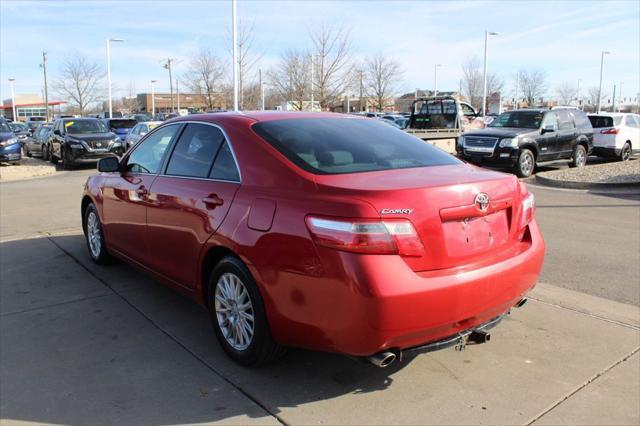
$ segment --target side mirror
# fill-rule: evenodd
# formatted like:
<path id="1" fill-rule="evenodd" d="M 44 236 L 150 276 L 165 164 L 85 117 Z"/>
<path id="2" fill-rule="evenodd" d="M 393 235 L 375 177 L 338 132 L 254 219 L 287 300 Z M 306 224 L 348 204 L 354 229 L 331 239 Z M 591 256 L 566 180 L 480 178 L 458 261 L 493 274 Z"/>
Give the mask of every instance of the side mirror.
<path id="1" fill-rule="evenodd" d="M 61 136 L 61 134 L 60 130 L 57 129 L 53 131 L 53 134 L 56 135 Z"/>
<path id="2" fill-rule="evenodd" d="M 552 124 L 551 124 L 544 126 L 542 129 L 542 134 L 555 132 L 556 130 L 555 126 Z"/>
<path id="3" fill-rule="evenodd" d="M 98 171 L 101 172 L 111 173 L 120 171 L 120 163 L 117 157 L 106 157 L 99 160 L 97 164 Z"/>

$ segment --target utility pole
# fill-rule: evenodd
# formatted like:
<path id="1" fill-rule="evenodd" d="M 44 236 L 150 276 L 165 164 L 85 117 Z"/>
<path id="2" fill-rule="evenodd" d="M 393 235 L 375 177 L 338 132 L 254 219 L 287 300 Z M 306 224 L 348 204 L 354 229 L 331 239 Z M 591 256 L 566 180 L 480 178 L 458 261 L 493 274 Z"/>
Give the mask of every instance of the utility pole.
<path id="1" fill-rule="evenodd" d="M 604 57 L 604 56 L 610 54 L 610 52 L 608 51 L 602 51 L 601 54 L 601 59 L 600 76 L 600 80 L 598 93 L 598 97 L 596 111 L 599 114 L 601 111 L 602 86 L 603 82 Z"/>
<path id="2" fill-rule="evenodd" d="M 582 109 L 581 106 L 581 96 L 580 91 L 581 79 L 578 79 L 577 88 L 577 103 L 578 109 Z"/>
<path id="3" fill-rule="evenodd" d="M 237 8 L 236 4 L 236 0 L 232 0 L 232 60 L 233 68 L 232 66 L 233 78 L 233 97 L 234 111 L 238 111 L 238 74 L 237 51 L 237 35 L 236 12 Z"/>
<path id="4" fill-rule="evenodd" d="M 42 52 L 43 60 L 42 64 L 40 64 L 40 67 L 43 68 L 44 80 L 44 97 L 46 116 L 46 121 L 49 121 L 49 113 L 48 92 L 47 75 L 46 64 L 47 60 L 47 56 L 46 52 Z"/>
<path id="5" fill-rule="evenodd" d="M 172 67 L 173 59 L 171 58 L 167 58 L 167 60 L 163 67 L 168 70 L 169 76 L 170 88 L 171 110 L 173 112 L 175 112 L 174 104 L 173 89 L 172 71 Z"/>
<path id="6" fill-rule="evenodd" d="M 179 82 L 177 78 L 176 80 L 176 86 L 177 104 L 177 109 L 179 115 L 180 113 L 180 97 L 179 86 Z"/>
<path id="7" fill-rule="evenodd" d="M 616 98 L 616 90 L 617 88 L 615 84 L 614 83 L 613 89 L 612 106 L 612 112 L 615 112 Z"/>

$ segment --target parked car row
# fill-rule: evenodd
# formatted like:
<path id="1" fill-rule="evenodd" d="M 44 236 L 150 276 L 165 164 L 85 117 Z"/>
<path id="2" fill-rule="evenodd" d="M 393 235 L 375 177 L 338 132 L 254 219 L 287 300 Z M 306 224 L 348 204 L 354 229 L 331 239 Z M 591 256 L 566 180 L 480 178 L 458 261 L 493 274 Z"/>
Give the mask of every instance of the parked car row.
<path id="1" fill-rule="evenodd" d="M 588 115 L 577 108 L 558 108 L 556 109 L 532 109 L 509 111 L 498 116 L 484 128 L 465 132 L 459 137 L 456 149 L 458 157 L 476 165 L 512 170 L 520 177 L 529 177 L 537 166 L 565 161 L 571 167 L 581 167 L 585 165 L 590 154 L 617 158 L 622 161 L 628 160 L 633 152 L 640 148 L 640 117 L 636 114 L 621 114 L 609 113 Z"/>

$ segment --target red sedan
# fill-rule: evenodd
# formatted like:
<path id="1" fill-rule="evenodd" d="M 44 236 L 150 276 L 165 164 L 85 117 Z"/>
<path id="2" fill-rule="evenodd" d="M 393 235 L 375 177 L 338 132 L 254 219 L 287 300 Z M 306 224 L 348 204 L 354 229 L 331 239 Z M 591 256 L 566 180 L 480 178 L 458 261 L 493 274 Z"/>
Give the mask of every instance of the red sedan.
<path id="1" fill-rule="evenodd" d="M 164 282 L 208 307 L 219 343 L 230 357 L 244 365 L 255 365 L 277 358 L 287 345 L 364 357 L 380 367 L 391 364 L 403 351 L 424 352 L 453 345 L 486 342 L 489 330 L 514 306 L 520 306 L 539 276 L 544 256 L 544 242 L 534 216 L 534 197 L 514 176 L 476 168 L 390 125 L 365 118 L 335 114 L 255 112 L 198 115 L 172 120 L 148 133 L 120 161 L 114 157 L 99 161 L 99 174 L 88 178 L 81 207 L 89 254 L 96 263 L 106 263 L 112 255 L 142 268 Z"/>

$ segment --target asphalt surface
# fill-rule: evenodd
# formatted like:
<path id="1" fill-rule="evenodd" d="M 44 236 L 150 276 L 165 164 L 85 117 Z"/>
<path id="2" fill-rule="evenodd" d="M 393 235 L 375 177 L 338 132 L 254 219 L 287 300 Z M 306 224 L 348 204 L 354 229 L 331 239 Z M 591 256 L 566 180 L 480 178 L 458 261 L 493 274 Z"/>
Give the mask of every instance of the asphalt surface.
<path id="1" fill-rule="evenodd" d="M 637 306 L 638 271 L 629 252 L 638 246 L 638 196 L 633 194 L 610 196 L 532 188 L 538 198 L 538 216 L 548 243 L 547 262 L 541 280 L 523 309 L 516 309 L 493 331 L 490 344 L 467 347 L 463 353 L 450 349 L 404 359 L 383 370 L 340 355 L 292 350 L 279 362 L 256 369 L 242 368 L 230 361 L 216 342 L 207 311 L 122 262 L 104 268 L 90 261 L 80 227 L 79 204 L 82 187 L 91 170 L 77 170 L 46 178 L 0 185 L 0 424 L 136 425 L 143 424 L 505 424 L 638 425 L 640 421 L 640 310 Z M 627 252 L 627 264 L 620 255 Z"/>
<path id="2" fill-rule="evenodd" d="M 530 185 L 531 190 L 536 195 L 537 217 L 547 244 L 547 254 L 543 271 L 540 281 L 546 283 L 625 303 L 640 306 L 640 190 L 606 194 L 583 191 L 553 189 Z M 80 228 L 80 198 L 85 180 L 95 171 L 91 168 L 60 173 L 51 177 L 0 184 L 0 199 L 3 223 L 0 229 L 0 239 L 6 240 L 67 231 Z"/>

